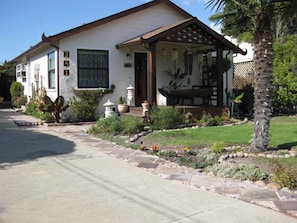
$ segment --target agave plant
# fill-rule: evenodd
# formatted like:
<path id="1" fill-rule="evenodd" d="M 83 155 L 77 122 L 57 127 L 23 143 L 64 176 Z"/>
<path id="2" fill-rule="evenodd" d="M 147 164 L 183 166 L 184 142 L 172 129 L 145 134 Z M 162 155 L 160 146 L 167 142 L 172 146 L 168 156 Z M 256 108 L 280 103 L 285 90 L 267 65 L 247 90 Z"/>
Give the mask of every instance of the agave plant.
<path id="1" fill-rule="evenodd" d="M 66 110 L 69 106 L 69 104 L 66 104 L 64 107 L 64 97 L 62 96 L 57 97 L 55 101 L 53 102 L 46 94 L 43 98 L 43 100 L 44 104 L 41 104 L 39 107 L 40 110 L 44 112 L 49 112 L 54 114 L 55 120 L 57 123 L 60 122 L 61 117 L 60 116 L 61 112 L 66 111 Z"/>

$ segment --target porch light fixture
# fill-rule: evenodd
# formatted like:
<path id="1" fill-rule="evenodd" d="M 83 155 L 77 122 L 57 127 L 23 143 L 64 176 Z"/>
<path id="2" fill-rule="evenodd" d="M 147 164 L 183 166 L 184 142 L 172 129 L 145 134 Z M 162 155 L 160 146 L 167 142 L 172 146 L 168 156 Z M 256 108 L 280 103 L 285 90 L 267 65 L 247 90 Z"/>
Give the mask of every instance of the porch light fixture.
<path id="1" fill-rule="evenodd" d="M 127 53 L 126 56 L 129 60 L 131 56 L 130 53 Z"/>

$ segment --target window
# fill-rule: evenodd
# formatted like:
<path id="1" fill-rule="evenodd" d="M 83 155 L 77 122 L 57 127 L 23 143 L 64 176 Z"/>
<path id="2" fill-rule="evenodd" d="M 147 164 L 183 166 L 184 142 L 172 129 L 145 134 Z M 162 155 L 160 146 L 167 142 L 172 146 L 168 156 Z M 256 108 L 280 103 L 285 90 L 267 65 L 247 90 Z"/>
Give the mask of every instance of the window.
<path id="1" fill-rule="evenodd" d="M 53 52 L 48 54 L 48 85 L 49 89 L 54 89 L 56 86 L 56 80 L 55 76 L 56 78 L 55 71 L 55 52 Z"/>
<path id="2" fill-rule="evenodd" d="M 80 50 L 82 49 L 78 50 L 78 88 L 108 88 L 109 86 L 108 53 L 108 51 L 98 50 Z"/>

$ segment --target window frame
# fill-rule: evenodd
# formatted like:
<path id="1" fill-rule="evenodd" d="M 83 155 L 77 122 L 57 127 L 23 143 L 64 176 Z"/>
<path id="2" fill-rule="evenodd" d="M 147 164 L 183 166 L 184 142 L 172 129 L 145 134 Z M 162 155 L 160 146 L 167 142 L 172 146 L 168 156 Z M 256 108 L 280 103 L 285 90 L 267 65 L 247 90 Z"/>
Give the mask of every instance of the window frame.
<path id="1" fill-rule="evenodd" d="M 77 85 L 78 89 L 88 89 L 109 88 L 109 52 L 108 50 L 88 49 L 77 49 Z M 83 65 L 81 61 L 82 59 L 80 56 L 84 54 L 87 55 L 91 57 L 94 56 L 94 57 L 93 61 L 84 62 L 88 64 L 84 66 Z M 94 77 L 92 82 L 86 80 L 87 84 L 86 83 L 82 83 L 82 78 L 86 79 Z M 100 61 L 100 56 L 104 56 L 101 59 Z M 87 72 L 84 74 L 82 73 L 85 71 Z M 83 76 L 81 75 L 85 75 L 85 77 L 81 77 Z M 94 86 L 94 82 L 95 80 L 95 84 Z M 99 59 L 98 61 L 96 60 Z"/>
<path id="2" fill-rule="evenodd" d="M 53 52 L 48 53 L 47 57 L 48 61 L 48 88 L 51 89 L 56 89 L 56 56 L 55 51 L 51 51 Z M 52 59 L 53 61 L 53 62 L 51 61 Z"/>

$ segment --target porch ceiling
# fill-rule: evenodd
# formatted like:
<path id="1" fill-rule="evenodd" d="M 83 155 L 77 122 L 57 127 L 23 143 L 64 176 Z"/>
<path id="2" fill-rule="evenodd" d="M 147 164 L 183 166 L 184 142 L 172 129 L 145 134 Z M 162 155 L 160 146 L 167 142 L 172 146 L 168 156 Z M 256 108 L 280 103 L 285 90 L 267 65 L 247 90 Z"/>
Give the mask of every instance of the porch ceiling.
<path id="1" fill-rule="evenodd" d="M 117 45 L 117 49 L 121 48 L 135 45 L 140 44 L 147 44 L 160 41 L 167 42 L 171 42 L 189 44 L 201 46 L 211 46 L 211 48 L 220 47 L 224 49 L 231 49 L 235 53 L 240 53 L 244 55 L 247 53 L 229 41 L 219 34 L 208 27 L 197 19 L 198 18 L 193 17 L 167 26 L 161 27 L 157 29 L 123 42 Z"/>

